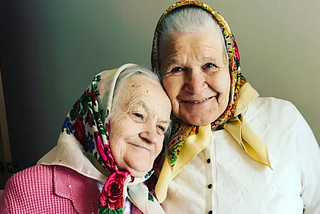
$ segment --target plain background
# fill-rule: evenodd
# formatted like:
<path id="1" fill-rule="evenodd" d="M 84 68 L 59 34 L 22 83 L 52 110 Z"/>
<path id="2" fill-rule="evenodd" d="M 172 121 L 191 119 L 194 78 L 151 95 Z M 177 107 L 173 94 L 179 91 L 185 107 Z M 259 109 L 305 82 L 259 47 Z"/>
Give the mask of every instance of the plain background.
<path id="1" fill-rule="evenodd" d="M 167 7 L 175 1 L 137 0 L 132 1 L 118 0 L 97 0 L 93 1 L 75 0 L 39 0 L 21 1 L 0 0 L 0 56 L 9 130 L 13 160 L 19 162 L 18 171 L 32 165 L 55 145 L 65 116 L 73 104 L 88 85 L 95 74 L 103 70 L 116 68 L 125 63 L 134 62 L 150 68 L 150 53 L 154 28 L 158 19 Z M 238 42 L 241 57 L 242 71 L 247 80 L 258 90 L 261 96 L 273 96 L 291 101 L 305 117 L 319 141 L 320 137 L 320 102 L 319 98 L 320 32 L 320 2 L 316 0 L 272 0 L 266 1 L 208 0 L 207 3 L 222 14 L 228 22 Z"/>

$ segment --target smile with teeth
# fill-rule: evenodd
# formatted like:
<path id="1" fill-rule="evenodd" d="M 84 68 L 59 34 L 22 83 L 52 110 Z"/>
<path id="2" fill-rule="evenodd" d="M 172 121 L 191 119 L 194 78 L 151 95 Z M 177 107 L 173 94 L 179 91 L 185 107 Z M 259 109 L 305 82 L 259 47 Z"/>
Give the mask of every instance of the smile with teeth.
<path id="1" fill-rule="evenodd" d="M 197 100 L 193 100 L 185 101 L 185 102 L 193 104 L 197 104 L 205 101 L 211 98 L 203 98 L 205 99 Z"/>

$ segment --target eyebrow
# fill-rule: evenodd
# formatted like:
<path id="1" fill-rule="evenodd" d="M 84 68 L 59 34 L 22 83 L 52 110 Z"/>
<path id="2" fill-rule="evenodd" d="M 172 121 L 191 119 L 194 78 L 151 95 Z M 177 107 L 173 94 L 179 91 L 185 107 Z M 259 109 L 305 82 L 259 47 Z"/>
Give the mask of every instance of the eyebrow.
<path id="1" fill-rule="evenodd" d="M 168 67 L 169 66 L 173 64 L 177 64 L 178 59 L 177 61 L 175 57 L 166 57 L 165 61 L 164 62 L 164 66 Z"/>
<path id="2" fill-rule="evenodd" d="M 209 57 L 204 57 L 203 60 L 206 61 L 211 61 L 215 63 L 218 61 L 217 58 Z"/>
<path id="3" fill-rule="evenodd" d="M 141 101 L 140 101 L 136 103 L 138 104 L 136 105 L 141 105 L 144 109 L 146 112 L 151 112 L 151 109 L 146 106 L 145 102 Z M 158 121 L 158 122 L 170 124 L 171 123 L 171 119 L 169 120 L 162 120 Z"/>
<path id="4" fill-rule="evenodd" d="M 206 61 L 212 62 L 218 65 L 219 67 L 219 65 L 221 66 L 226 64 L 225 59 L 221 59 L 216 57 L 212 58 L 214 57 L 204 57 L 203 60 Z M 224 56 L 223 58 L 225 58 Z"/>
<path id="5" fill-rule="evenodd" d="M 171 120 L 162 120 L 158 121 L 158 122 L 170 124 L 171 122 Z"/>

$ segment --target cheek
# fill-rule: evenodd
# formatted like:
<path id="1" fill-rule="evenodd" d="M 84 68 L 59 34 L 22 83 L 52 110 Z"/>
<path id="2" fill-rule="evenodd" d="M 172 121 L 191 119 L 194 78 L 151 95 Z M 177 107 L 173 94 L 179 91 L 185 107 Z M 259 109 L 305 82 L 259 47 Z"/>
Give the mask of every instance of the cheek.
<path id="1" fill-rule="evenodd" d="M 155 148 L 155 158 L 159 155 L 163 147 L 163 140 L 164 140 L 162 137 L 162 141 L 161 139 L 160 143 L 157 144 Z"/>
<path id="2" fill-rule="evenodd" d="M 121 133 L 119 133 L 117 134 L 111 131 L 110 132 L 110 147 L 112 154 L 115 159 L 116 163 L 119 164 L 119 158 L 123 155 L 121 151 L 123 151 L 125 146 L 123 142 L 122 141 L 121 137 L 119 137 Z"/>
<path id="3" fill-rule="evenodd" d="M 229 95 L 230 90 L 230 86 L 231 82 L 229 81 L 231 81 L 229 73 L 226 72 L 228 71 L 226 71 L 219 73 L 219 74 L 212 77 L 208 79 L 208 83 L 212 89 L 213 89 L 219 93 L 223 95 Z"/>
<path id="4" fill-rule="evenodd" d="M 183 84 L 183 82 L 182 78 L 178 77 L 171 76 L 163 79 L 163 85 L 171 101 L 175 99 L 178 95 L 179 94 Z"/>
<path id="5" fill-rule="evenodd" d="M 116 118 L 115 120 L 111 119 L 110 122 L 109 136 L 110 138 L 110 146 L 112 153 L 114 157 L 119 156 L 122 154 L 121 152 L 123 149 L 125 145 L 124 144 L 124 135 L 123 130 L 125 130 L 125 120 L 122 118 L 124 117 L 119 117 L 118 121 Z"/>

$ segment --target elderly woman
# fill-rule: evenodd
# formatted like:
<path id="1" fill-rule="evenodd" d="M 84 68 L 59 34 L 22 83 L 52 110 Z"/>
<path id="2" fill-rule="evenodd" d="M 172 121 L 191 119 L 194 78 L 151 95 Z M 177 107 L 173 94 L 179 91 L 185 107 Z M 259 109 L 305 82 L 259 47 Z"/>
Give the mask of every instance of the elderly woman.
<path id="1" fill-rule="evenodd" d="M 103 72 L 95 76 L 90 86 L 75 104 L 65 119 L 57 146 L 47 154 L 39 161 L 40 165 L 34 166 L 16 174 L 8 181 L 5 190 L 0 206 L 0 213 L 22 213 L 26 214 L 43 213 L 115 213 L 164 213 L 160 205 L 150 193 L 143 182 L 149 178 L 163 151 L 163 142 L 170 125 L 171 104 L 169 99 L 162 88 L 156 75 L 148 70 L 132 64 L 128 64 L 117 69 Z"/>
<path id="2" fill-rule="evenodd" d="M 320 155 L 319 148 L 313 133 L 300 113 L 290 102 L 273 98 L 261 98 L 240 73 L 240 58 L 236 41 L 227 23 L 223 17 L 206 4 L 196 1 L 180 1 L 168 8 L 159 20 L 153 41 L 152 64 L 154 71 L 161 75 L 163 85 L 172 103 L 173 113 L 176 117 L 167 155 L 156 186 L 156 195 L 167 213 L 203 213 L 278 214 L 296 214 L 304 212 L 310 214 L 320 214 Z"/>

